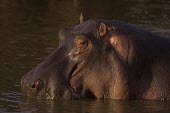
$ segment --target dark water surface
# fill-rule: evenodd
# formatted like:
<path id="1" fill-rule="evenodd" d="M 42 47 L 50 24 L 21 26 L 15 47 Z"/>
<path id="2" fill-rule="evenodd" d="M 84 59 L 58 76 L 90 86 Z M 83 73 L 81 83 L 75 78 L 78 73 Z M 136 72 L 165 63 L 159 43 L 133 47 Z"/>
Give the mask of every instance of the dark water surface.
<path id="1" fill-rule="evenodd" d="M 76 100 L 72 101 L 66 100 L 62 101 L 42 100 L 28 100 L 21 95 L 20 90 L 20 82 L 21 76 L 41 62 L 58 46 L 58 32 L 60 28 L 77 24 L 78 22 L 79 13 L 83 12 L 85 19 L 95 18 L 114 19 L 126 21 L 137 24 L 155 33 L 166 37 L 170 36 L 170 0 L 0 0 L 0 112 L 40 112 L 44 113 L 46 112 L 65 113 L 69 112 L 76 113 L 84 112 L 89 113 L 109 113 L 113 112 L 118 113 L 170 113 L 170 102 L 156 101 L 135 101 L 101 100 Z"/>

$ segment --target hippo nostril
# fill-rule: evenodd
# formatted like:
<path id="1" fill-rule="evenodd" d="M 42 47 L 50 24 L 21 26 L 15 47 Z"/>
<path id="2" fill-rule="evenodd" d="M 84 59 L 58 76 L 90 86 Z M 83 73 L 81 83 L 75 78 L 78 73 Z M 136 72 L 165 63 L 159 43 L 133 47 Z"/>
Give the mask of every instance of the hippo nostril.
<path id="1" fill-rule="evenodd" d="M 40 89 L 43 85 L 43 81 L 39 79 L 35 81 L 31 87 L 34 88 L 32 89 L 39 88 Z"/>

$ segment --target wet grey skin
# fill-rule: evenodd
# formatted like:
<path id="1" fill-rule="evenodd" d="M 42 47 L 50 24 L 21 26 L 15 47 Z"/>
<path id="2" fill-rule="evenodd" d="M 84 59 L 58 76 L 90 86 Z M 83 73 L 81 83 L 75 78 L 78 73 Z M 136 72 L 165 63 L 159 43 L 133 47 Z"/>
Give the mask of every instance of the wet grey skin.
<path id="1" fill-rule="evenodd" d="M 113 20 L 91 19 L 72 27 L 62 28 L 59 32 L 60 43 L 56 50 L 41 63 L 22 77 L 21 84 L 23 94 L 31 98 L 50 99 L 72 99 L 95 98 L 126 99 L 140 99 L 163 100 L 170 100 L 169 90 L 170 92 L 170 69 L 169 71 L 170 63 L 170 42 L 169 38 L 164 38 L 153 34 L 133 24 L 120 21 Z"/>

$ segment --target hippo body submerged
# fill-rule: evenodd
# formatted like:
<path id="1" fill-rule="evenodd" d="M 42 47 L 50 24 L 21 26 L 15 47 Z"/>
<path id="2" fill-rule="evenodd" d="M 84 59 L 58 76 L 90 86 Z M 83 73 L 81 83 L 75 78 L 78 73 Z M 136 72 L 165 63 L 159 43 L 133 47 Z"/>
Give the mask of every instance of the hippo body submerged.
<path id="1" fill-rule="evenodd" d="M 140 99 L 163 100 L 170 100 L 170 52 L 170 39 L 161 37 L 153 34 L 133 24 L 120 21 L 112 20 L 92 19 L 81 23 L 75 26 L 61 29 L 59 33 L 60 43 L 57 49 L 40 64 L 22 77 L 21 84 L 23 93 L 31 97 L 35 97 L 49 99 L 70 99 L 93 98 L 129 99 Z"/>

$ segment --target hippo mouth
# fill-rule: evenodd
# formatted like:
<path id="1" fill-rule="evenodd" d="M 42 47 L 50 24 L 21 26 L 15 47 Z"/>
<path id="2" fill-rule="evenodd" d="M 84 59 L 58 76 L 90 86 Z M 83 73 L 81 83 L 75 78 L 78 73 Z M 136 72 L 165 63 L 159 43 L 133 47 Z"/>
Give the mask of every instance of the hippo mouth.
<path id="1" fill-rule="evenodd" d="M 82 89 L 81 87 L 79 90 L 78 92 L 77 89 L 71 82 L 72 79 L 76 78 L 76 74 L 77 75 L 80 73 L 84 66 L 83 63 L 84 65 L 84 61 L 80 63 L 75 65 L 71 71 L 69 75 L 68 82 L 68 89 L 71 95 L 71 99 L 80 99 L 81 98 L 81 94 L 79 93 L 83 90 Z"/>
<path id="2" fill-rule="evenodd" d="M 70 78 L 68 79 L 70 79 L 80 72 L 83 67 L 84 61 L 80 63 L 75 65 L 72 70 L 70 74 Z"/>

